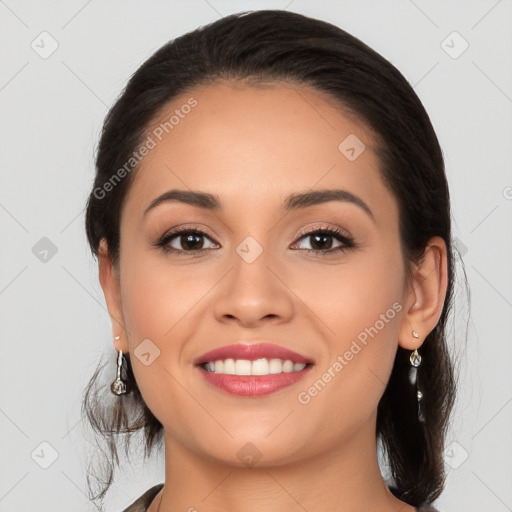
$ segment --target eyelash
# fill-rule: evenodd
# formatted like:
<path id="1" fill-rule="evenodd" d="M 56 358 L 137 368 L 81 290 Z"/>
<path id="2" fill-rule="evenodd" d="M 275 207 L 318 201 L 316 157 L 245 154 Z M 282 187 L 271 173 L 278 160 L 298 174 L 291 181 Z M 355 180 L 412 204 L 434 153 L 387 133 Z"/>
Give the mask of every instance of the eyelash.
<path id="1" fill-rule="evenodd" d="M 338 240 L 343 245 L 329 249 L 301 249 L 309 253 L 314 253 L 317 255 L 325 255 L 328 253 L 343 253 L 356 247 L 354 239 L 340 230 L 335 228 L 326 227 L 324 228 L 316 228 L 310 231 L 302 232 L 299 236 L 298 240 L 319 234 L 326 234 Z M 170 248 L 168 244 L 172 239 L 184 234 L 193 234 L 210 238 L 208 234 L 196 228 L 183 228 L 178 230 L 172 231 L 163 235 L 159 241 L 154 245 L 162 249 L 165 254 L 173 253 L 179 255 L 195 255 L 210 249 L 199 249 L 187 251 L 186 250 Z"/>

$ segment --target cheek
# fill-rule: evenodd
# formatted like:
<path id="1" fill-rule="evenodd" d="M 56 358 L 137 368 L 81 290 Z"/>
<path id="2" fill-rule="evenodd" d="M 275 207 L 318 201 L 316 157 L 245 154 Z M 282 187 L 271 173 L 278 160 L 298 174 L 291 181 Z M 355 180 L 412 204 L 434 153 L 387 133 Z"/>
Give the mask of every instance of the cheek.
<path id="1" fill-rule="evenodd" d="M 182 266 L 170 265 L 166 258 L 135 247 L 126 246 L 121 266 L 121 288 L 123 315 L 127 331 L 133 371 L 139 388 L 146 404 L 161 423 L 167 426 L 178 424 L 183 411 L 188 411 L 187 405 L 191 398 L 179 383 L 184 383 L 183 372 L 187 370 L 182 356 L 183 349 L 196 332 L 199 320 L 195 312 L 201 307 L 201 300 L 218 279 L 212 270 L 197 266 Z M 187 424 L 186 417 L 182 417 L 183 424 Z"/>
<path id="2" fill-rule="evenodd" d="M 390 249 L 380 251 L 370 250 L 349 255 L 342 263 L 334 265 L 323 265 L 310 263 L 308 268 L 292 271 L 284 279 L 309 308 L 310 317 L 322 330 L 331 341 L 331 348 L 342 349 L 354 339 L 364 341 L 365 335 L 369 338 L 368 329 L 372 332 L 372 339 L 392 339 L 398 332 L 398 314 L 402 308 L 403 270 L 400 255 L 393 256 Z"/>
<path id="3" fill-rule="evenodd" d="M 172 265 L 162 256 L 152 250 L 149 252 L 135 247 L 131 248 L 127 247 L 124 260 L 121 266 L 121 287 L 123 310 L 126 325 L 131 334 L 134 343 L 145 338 L 154 339 L 156 343 L 166 340 L 169 344 L 173 339 L 177 339 L 176 333 L 182 329 L 181 320 L 186 318 L 204 294 L 205 280 L 198 276 L 197 267 Z"/>
<path id="4" fill-rule="evenodd" d="M 391 373 L 398 342 L 399 324 L 403 309 L 402 300 L 403 270 L 401 257 L 390 257 L 390 252 L 382 251 L 382 256 L 374 252 L 354 257 L 345 264 L 322 271 L 325 275 L 308 273 L 307 278 L 296 281 L 293 288 L 300 297 L 307 297 L 306 302 L 312 312 L 311 319 L 325 334 L 325 351 L 324 363 L 315 376 L 317 380 L 306 383 L 301 389 L 304 393 L 301 403 L 308 403 L 311 412 L 317 410 L 318 414 L 328 414 L 330 420 L 340 427 L 349 423 L 356 427 L 361 421 L 375 410 Z M 350 410 L 350 419 L 346 416 Z"/>

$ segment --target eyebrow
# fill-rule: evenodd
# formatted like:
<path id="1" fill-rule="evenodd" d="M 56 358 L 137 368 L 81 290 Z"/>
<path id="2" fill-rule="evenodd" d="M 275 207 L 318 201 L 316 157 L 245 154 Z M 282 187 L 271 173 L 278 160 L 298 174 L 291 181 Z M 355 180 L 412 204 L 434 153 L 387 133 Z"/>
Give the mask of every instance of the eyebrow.
<path id="1" fill-rule="evenodd" d="M 326 189 L 322 190 L 315 190 L 298 193 L 294 193 L 286 197 L 280 209 L 284 212 L 310 207 L 332 201 L 338 201 L 351 203 L 360 207 L 375 223 L 375 218 L 369 206 L 359 197 L 346 190 L 340 189 Z M 161 204 L 171 202 L 179 202 L 211 211 L 221 211 L 222 207 L 221 202 L 218 196 L 214 194 L 196 191 L 173 189 L 155 198 L 145 210 L 143 215 L 145 216 L 152 210 Z"/>

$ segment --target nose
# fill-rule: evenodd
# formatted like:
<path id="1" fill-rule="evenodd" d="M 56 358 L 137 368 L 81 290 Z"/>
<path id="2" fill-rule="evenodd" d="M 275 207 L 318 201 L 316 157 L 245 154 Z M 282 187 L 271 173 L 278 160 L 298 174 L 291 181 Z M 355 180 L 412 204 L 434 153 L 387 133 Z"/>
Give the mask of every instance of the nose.
<path id="1" fill-rule="evenodd" d="M 281 272 L 268 259 L 264 250 L 255 261 L 247 262 L 236 253 L 233 258 L 233 267 L 220 284 L 214 307 L 214 314 L 217 320 L 223 323 L 231 323 L 248 328 L 268 324 L 278 324 L 290 321 L 294 313 L 293 292 L 287 287 L 284 279 L 280 276 Z"/>

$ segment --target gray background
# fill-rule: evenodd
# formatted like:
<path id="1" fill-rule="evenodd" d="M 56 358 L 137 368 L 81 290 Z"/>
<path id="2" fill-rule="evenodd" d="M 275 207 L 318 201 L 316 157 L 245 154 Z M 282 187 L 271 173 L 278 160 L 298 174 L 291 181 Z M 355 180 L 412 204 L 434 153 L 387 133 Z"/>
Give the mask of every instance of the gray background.
<path id="1" fill-rule="evenodd" d="M 397 66 L 414 87 L 430 115 L 444 151 L 453 204 L 454 230 L 472 292 L 472 310 L 468 325 L 464 289 L 460 287 L 451 327 L 453 349 L 460 359 L 460 393 L 445 455 L 448 470 L 447 489 L 436 505 L 442 511 L 512 511 L 512 324 L 512 174 L 511 170 L 512 100 L 512 0 L 459 2 L 407 0 L 381 1 L 248 1 L 196 0 L 185 2 L 99 1 L 37 2 L 0 0 L 0 126 L 1 156 L 0 220 L 2 243 L 0 273 L 1 348 L 0 389 L 0 511 L 93 511 L 84 494 L 86 458 L 93 450 L 79 414 L 82 390 L 104 352 L 114 365 L 111 326 L 97 277 L 97 265 L 85 243 L 83 207 L 92 182 L 94 153 L 104 115 L 136 68 L 166 41 L 227 14 L 249 9 L 284 8 L 334 23 L 363 40 Z M 116 483 L 107 498 L 107 510 L 121 510 L 153 484 L 163 481 L 163 455 L 144 465 L 136 461 L 116 476 Z M 59 47 L 48 56 L 53 44 Z"/>

